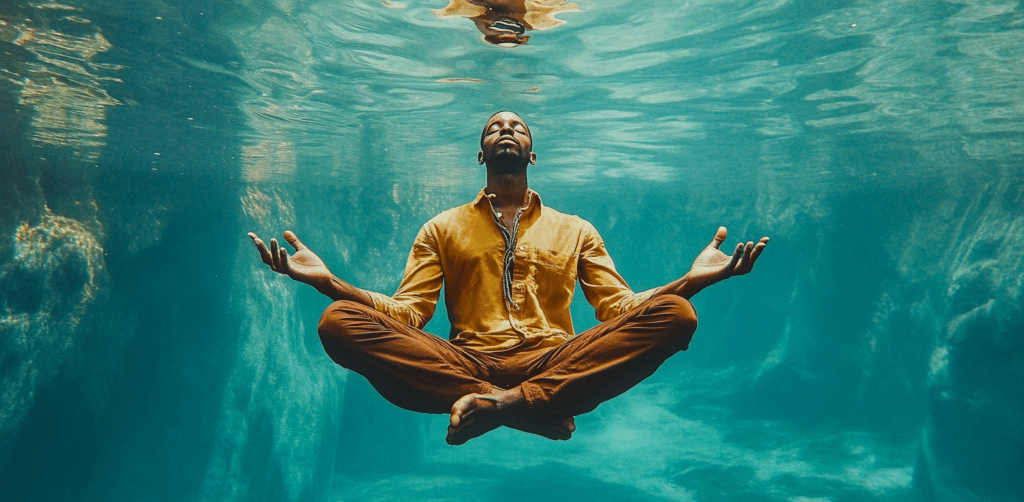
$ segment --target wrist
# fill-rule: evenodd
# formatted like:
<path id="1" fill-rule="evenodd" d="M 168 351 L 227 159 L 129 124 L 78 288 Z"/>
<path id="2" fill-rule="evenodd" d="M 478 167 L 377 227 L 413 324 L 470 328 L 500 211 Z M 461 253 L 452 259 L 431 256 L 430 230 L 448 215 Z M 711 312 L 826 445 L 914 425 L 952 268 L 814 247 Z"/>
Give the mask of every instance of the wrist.
<path id="1" fill-rule="evenodd" d="M 693 290 L 693 283 L 685 277 L 680 281 L 680 285 L 677 289 L 677 295 L 685 299 L 689 300 L 697 292 Z"/>
<path id="2" fill-rule="evenodd" d="M 321 277 L 316 277 L 309 281 L 308 284 L 315 288 L 319 292 L 327 296 L 332 298 L 337 295 L 331 294 L 337 291 L 338 288 L 333 275 Z"/>
<path id="3" fill-rule="evenodd" d="M 352 285 L 333 275 L 322 279 L 319 285 L 314 286 L 320 293 L 335 301 L 354 301 L 374 308 L 374 302 L 372 296 L 366 291 Z"/>
<path id="4" fill-rule="evenodd" d="M 688 272 L 680 281 L 681 283 L 678 289 L 678 295 L 688 300 L 690 299 L 702 290 L 704 286 L 699 285 L 698 283 L 691 278 Z"/>

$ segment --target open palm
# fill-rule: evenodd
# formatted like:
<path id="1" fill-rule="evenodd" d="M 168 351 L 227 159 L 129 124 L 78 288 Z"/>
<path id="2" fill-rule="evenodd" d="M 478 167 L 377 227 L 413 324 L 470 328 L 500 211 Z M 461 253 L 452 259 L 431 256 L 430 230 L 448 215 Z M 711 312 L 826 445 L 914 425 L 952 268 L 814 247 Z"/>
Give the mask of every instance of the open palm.
<path id="1" fill-rule="evenodd" d="M 332 274 L 320 257 L 313 252 L 301 242 L 292 231 L 284 231 L 284 239 L 295 248 L 295 254 L 290 256 L 283 246 L 279 247 L 276 239 L 271 239 L 269 249 L 257 235 L 250 232 L 249 236 L 255 243 L 263 262 L 275 271 L 284 274 L 297 281 L 312 285 L 320 284 L 330 280 Z"/>
<path id="2" fill-rule="evenodd" d="M 756 260 L 768 242 L 768 238 L 764 237 L 756 245 L 752 242 L 738 243 L 735 250 L 731 256 L 724 254 L 719 248 L 728 235 L 725 227 L 720 227 L 712 241 L 696 258 L 687 277 L 699 290 L 710 285 L 733 276 L 746 274 L 751 271 Z"/>

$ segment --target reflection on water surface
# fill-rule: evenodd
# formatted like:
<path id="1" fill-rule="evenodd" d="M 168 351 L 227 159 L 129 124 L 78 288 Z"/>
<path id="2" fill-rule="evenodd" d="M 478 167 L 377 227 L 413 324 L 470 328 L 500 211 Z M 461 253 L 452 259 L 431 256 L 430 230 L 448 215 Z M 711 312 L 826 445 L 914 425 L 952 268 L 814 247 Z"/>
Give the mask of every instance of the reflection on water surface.
<path id="1" fill-rule="evenodd" d="M 90 161 L 97 161 L 107 133 L 105 121 L 108 107 L 122 105 L 105 90 L 109 82 L 121 82 L 115 75 L 120 65 L 98 63 L 96 56 L 110 50 L 113 46 L 104 36 L 101 29 L 89 20 L 78 16 L 79 9 L 59 4 L 41 4 L 32 9 L 19 10 L 9 6 L 0 16 L 0 41 L 7 42 L 32 54 L 32 58 L 5 57 L 12 54 L 9 49 L 0 65 L 0 77 L 21 88 L 19 104 L 33 111 L 31 139 L 37 144 L 68 148 L 74 156 Z"/>
<path id="2" fill-rule="evenodd" d="M 483 39 L 489 43 L 505 47 L 513 47 L 526 44 L 530 37 L 524 34 L 530 30 L 548 30 L 566 22 L 555 17 L 558 13 L 578 11 L 576 3 L 566 3 L 561 0 L 449 0 L 449 5 L 442 9 L 432 10 L 437 17 L 463 17 L 472 20 L 479 31 L 484 35 Z"/>

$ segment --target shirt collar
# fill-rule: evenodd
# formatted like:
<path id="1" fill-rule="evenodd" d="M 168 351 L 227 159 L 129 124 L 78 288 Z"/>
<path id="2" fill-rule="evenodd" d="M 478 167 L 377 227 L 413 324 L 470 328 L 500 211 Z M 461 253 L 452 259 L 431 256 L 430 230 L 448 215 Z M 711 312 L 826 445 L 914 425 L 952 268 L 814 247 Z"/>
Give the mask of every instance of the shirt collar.
<path id="1" fill-rule="evenodd" d="M 524 213 L 528 213 L 535 209 L 540 209 L 542 206 L 542 202 L 539 194 L 531 189 L 527 188 L 527 197 L 528 203 Z M 479 206 L 487 200 L 494 197 L 493 193 L 488 195 L 483 187 L 478 193 L 472 204 L 475 206 Z"/>

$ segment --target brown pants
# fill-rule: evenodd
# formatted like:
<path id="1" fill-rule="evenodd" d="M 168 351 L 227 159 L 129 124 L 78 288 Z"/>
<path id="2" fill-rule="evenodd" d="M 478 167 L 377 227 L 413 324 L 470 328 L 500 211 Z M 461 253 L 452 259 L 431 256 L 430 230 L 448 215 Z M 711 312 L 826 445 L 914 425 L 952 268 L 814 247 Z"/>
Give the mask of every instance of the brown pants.
<path id="1" fill-rule="evenodd" d="M 443 339 L 399 322 L 362 304 L 345 301 L 334 302 L 323 314 L 318 329 L 325 351 L 336 363 L 365 377 L 383 397 L 397 406 L 417 412 L 447 414 L 458 399 L 470 393 L 488 393 L 494 386 L 505 390 L 521 385 L 531 414 L 560 417 L 576 416 L 591 411 L 601 403 L 621 394 L 651 375 L 669 356 L 687 348 L 697 325 L 696 313 L 689 301 L 673 295 L 662 295 L 647 301 L 629 312 L 586 331 L 557 347 L 523 353 L 495 354 L 457 346 Z"/>

